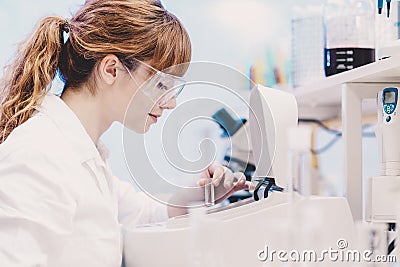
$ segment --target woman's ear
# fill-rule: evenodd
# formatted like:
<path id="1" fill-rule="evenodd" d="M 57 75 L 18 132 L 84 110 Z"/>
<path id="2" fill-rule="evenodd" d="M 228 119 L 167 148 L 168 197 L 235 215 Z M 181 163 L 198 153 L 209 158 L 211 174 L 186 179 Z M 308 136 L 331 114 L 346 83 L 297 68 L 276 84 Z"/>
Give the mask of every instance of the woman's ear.
<path id="1" fill-rule="evenodd" d="M 117 70 L 119 70 L 118 66 L 120 63 L 119 58 L 112 54 L 109 54 L 103 58 L 98 66 L 98 75 L 100 79 L 104 82 L 109 85 L 113 84 L 117 78 Z"/>

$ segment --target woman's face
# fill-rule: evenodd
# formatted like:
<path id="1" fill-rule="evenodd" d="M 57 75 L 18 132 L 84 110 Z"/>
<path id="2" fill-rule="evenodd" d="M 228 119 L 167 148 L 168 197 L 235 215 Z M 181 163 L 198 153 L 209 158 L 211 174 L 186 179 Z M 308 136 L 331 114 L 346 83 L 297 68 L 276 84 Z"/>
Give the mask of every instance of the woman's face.
<path id="1" fill-rule="evenodd" d="M 165 94 L 166 91 L 160 88 L 158 77 L 151 73 L 145 68 L 140 65 L 133 71 L 126 70 L 126 73 L 122 76 L 122 80 L 120 86 L 122 93 L 120 97 L 120 102 L 123 102 L 122 107 L 125 107 L 124 114 L 122 121 L 125 127 L 138 133 L 144 133 L 148 131 L 151 125 L 157 123 L 158 119 L 162 114 L 165 109 L 172 109 L 176 107 L 176 97 L 166 97 Z M 168 81 L 163 82 L 168 84 Z"/>

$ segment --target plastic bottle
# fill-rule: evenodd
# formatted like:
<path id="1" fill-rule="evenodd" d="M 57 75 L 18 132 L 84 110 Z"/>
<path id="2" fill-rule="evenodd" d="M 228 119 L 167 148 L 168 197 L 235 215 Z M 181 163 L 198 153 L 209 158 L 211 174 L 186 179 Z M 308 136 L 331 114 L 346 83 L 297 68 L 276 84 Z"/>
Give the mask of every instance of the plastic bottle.
<path id="1" fill-rule="evenodd" d="M 311 134 L 311 128 L 306 126 L 299 126 L 289 130 L 289 167 L 290 169 L 289 186 L 288 188 L 290 193 L 296 192 L 301 195 L 308 198 L 311 194 L 311 178 L 310 180 L 311 173 L 310 160 Z"/>
<path id="2" fill-rule="evenodd" d="M 328 76 L 349 70 L 375 61 L 375 9 L 372 0 L 325 0 L 324 5 L 324 40 L 325 44 L 324 51 L 324 63 L 325 75 Z"/>

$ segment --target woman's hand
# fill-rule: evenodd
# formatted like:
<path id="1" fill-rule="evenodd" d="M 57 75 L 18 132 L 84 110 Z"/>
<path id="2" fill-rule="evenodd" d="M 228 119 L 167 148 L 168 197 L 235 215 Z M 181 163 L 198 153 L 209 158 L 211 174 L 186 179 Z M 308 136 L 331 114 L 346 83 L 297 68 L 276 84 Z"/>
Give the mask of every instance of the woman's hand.
<path id="1" fill-rule="evenodd" d="M 231 170 L 217 162 L 213 162 L 202 174 L 198 183 L 200 187 L 204 187 L 208 184 L 212 184 L 214 187 L 214 195 L 215 203 L 218 203 L 224 200 L 234 193 L 241 190 L 249 188 L 250 183 L 246 181 L 246 178 L 244 174 L 240 172 L 233 173 Z"/>
<path id="2" fill-rule="evenodd" d="M 185 214 L 189 211 L 187 209 L 194 203 L 205 202 L 205 189 L 206 185 L 211 184 L 214 186 L 214 195 L 215 203 L 221 202 L 237 191 L 249 188 L 251 182 L 247 182 L 244 174 L 240 172 L 232 173 L 232 171 L 226 167 L 222 166 L 220 163 L 214 162 L 201 174 L 195 187 L 182 189 L 181 191 L 172 196 L 168 210 L 169 217 L 173 217 Z"/>

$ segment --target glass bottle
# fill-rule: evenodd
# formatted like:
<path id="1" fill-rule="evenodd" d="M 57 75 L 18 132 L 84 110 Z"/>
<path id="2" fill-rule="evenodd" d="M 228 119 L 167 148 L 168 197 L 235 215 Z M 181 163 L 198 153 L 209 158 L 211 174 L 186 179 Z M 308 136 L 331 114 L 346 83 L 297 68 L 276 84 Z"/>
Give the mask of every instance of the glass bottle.
<path id="1" fill-rule="evenodd" d="M 329 76 L 349 70 L 375 61 L 375 10 L 372 0 L 325 0 L 324 5 L 324 40 L 325 44 L 324 51 L 324 63 L 325 75 Z"/>

